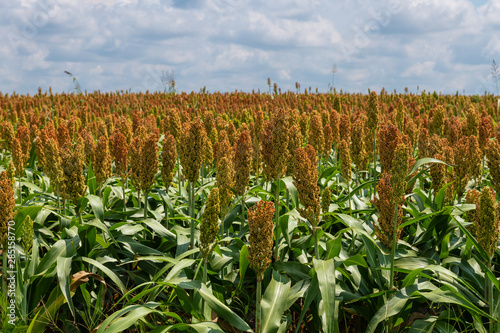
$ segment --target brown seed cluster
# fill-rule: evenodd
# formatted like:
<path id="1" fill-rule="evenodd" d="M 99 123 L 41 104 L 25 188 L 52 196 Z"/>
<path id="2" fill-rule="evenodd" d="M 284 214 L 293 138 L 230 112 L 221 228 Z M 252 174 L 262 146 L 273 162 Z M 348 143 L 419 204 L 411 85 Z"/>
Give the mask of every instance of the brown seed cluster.
<path id="1" fill-rule="evenodd" d="M 83 173 L 84 167 L 84 150 L 83 141 L 79 138 L 74 150 L 71 143 L 60 149 L 60 157 L 62 173 L 63 173 L 62 182 L 59 184 L 60 186 L 61 197 L 65 200 L 72 200 L 73 203 L 78 206 L 78 199 L 84 195 L 86 191 L 85 178 Z"/>
<path id="2" fill-rule="evenodd" d="M 432 179 L 432 190 L 433 188 L 435 194 L 445 185 L 446 179 L 446 165 L 441 163 L 433 163 L 430 168 L 430 175 Z M 444 157 L 440 154 L 436 154 L 432 157 L 439 160 L 444 161 Z"/>
<path id="3" fill-rule="evenodd" d="M 310 222 L 313 226 L 317 226 L 319 221 L 320 207 L 320 189 L 317 184 L 318 180 L 317 159 L 316 152 L 312 146 L 308 144 L 304 149 L 300 148 L 296 149 L 295 153 L 296 159 L 296 163 L 294 167 L 293 183 L 297 189 L 299 200 L 302 204 L 304 208 L 298 208 L 300 214 Z"/>
<path id="4" fill-rule="evenodd" d="M 227 211 L 227 208 L 232 200 L 233 194 L 231 190 L 234 184 L 234 170 L 233 161 L 224 156 L 220 161 L 217 169 L 216 180 L 216 186 L 219 187 L 219 192 L 221 211 L 221 218 L 223 219 Z"/>
<path id="5" fill-rule="evenodd" d="M 175 139 L 170 132 L 166 132 L 162 144 L 162 148 L 161 157 L 162 161 L 161 172 L 162 178 L 166 188 L 168 189 L 173 179 L 174 174 L 174 170 L 177 158 L 177 154 L 176 143 Z"/>
<path id="6" fill-rule="evenodd" d="M 351 179 L 352 175 L 351 164 L 350 152 L 350 148 L 348 142 L 345 140 L 341 140 L 341 142 L 339 148 L 339 155 L 341 162 L 341 174 L 344 182 L 349 183 Z"/>
<path id="7" fill-rule="evenodd" d="M 274 112 L 272 119 L 273 125 L 272 138 L 273 152 L 272 157 L 277 168 L 274 173 L 273 178 L 276 179 L 283 176 L 286 171 L 286 163 L 288 159 L 288 151 L 289 131 L 287 114 L 284 109 L 280 109 Z"/>
<path id="8" fill-rule="evenodd" d="M 487 164 L 490 172 L 492 183 L 497 193 L 500 193 L 500 143 L 496 140 L 491 140 L 488 144 L 486 151 Z"/>
<path id="9" fill-rule="evenodd" d="M 437 105 L 432 111 L 432 117 L 430 123 L 430 129 L 432 134 L 437 134 L 438 136 L 442 136 L 443 134 L 444 127 L 445 109 L 442 105 Z"/>
<path id="10" fill-rule="evenodd" d="M 499 226 L 498 205 L 495 196 L 495 192 L 489 187 L 485 187 L 481 192 L 479 212 L 479 217 L 476 222 L 475 229 L 478 242 L 487 254 L 492 258 L 498 248 L 498 242 L 500 234 Z"/>
<path id="11" fill-rule="evenodd" d="M 15 133 L 14 128 L 11 122 L 7 121 L 3 121 L 1 124 L 1 129 L 0 127 L 1 133 L 1 139 L 4 140 L 3 143 L 3 148 L 10 151 L 12 148 L 12 142 L 15 137 Z"/>
<path id="12" fill-rule="evenodd" d="M 9 179 L 6 171 L 2 171 L 0 174 L 0 245 L 3 245 L 4 252 L 6 248 L 5 243 L 8 233 L 8 222 L 14 218 L 14 212 L 15 204 L 13 188 L 10 179 Z"/>
<path id="13" fill-rule="evenodd" d="M 331 198 L 332 194 L 330 189 L 329 187 L 325 187 L 322 192 L 321 195 L 321 210 L 323 214 L 328 213 L 329 211 L 329 207 L 331 202 Z M 328 217 L 323 217 L 323 220 L 329 220 L 330 217 L 326 216 Z"/>
<path id="14" fill-rule="evenodd" d="M 408 148 L 405 144 L 401 143 L 396 147 L 394 155 L 395 155 L 394 162 L 392 166 L 391 173 L 391 185 L 393 189 L 394 200 L 400 202 L 404 201 L 404 197 L 406 188 L 407 188 L 406 177 L 408 170 L 408 156 L 409 152 Z"/>
<path id="15" fill-rule="evenodd" d="M 158 138 L 158 133 L 159 132 L 155 131 L 149 135 L 144 142 L 141 152 L 141 165 L 139 171 L 140 184 L 140 189 L 144 192 L 148 192 L 154 182 L 155 175 L 158 169 L 159 164 L 158 155 L 159 157 Z"/>
<path id="16" fill-rule="evenodd" d="M 376 92 L 375 91 L 371 91 L 369 96 L 367 113 L 368 121 L 367 125 L 373 136 L 378 127 L 379 115 L 379 110 L 378 97 Z"/>
<path id="17" fill-rule="evenodd" d="M 290 129 L 290 133 L 292 133 L 289 138 L 288 147 L 289 152 L 287 164 L 286 169 L 287 175 L 293 175 L 294 173 L 295 160 L 296 160 L 295 152 L 297 148 L 301 148 L 303 145 L 303 138 L 300 129 L 299 125 L 295 124 Z"/>
<path id="18" fill-rule="evenodd" d="M 418 140 L 418 159 L 419 159 L 432 156 L 430 154 L 429 147 L 430 137 L 427 128 L 421 128 L 419 133 Z"/>
<path id="19" fill-rule="evenodd" d="M 111 154 L 109 150 L 108 138 L 102 134 L 97 143 L 96 148 L 94 155 L 93 169 L 98 187 L 107 179 L 111 176 L 112 170 L 112 159 Z"/>
<path id="20" fill-rule="evenodd" d="M 382 166 L 382 170 L 388 172 L 392 169 L 393 162 L 394 158 L 395 150 L 398 145 L 402 143 L 401 135 L 399 131 L 396 126 L 390 123 L 381 127 L 379 131 L 379 141 L 380 161 Z"/>
<path id="21" fill-rule="evenodd" d="M 273 240 L 273 221 L 272 221 L 275 211 L 273 202 L 258 201 L 253 208 L 248 209 L 248 220 L 250 236 L 249 237 L 249 245 L 247 258 L 248 258 L 250 267 L 255 271 L 258 281 L 262 280 L 264 272 L 271 263 Z"/>
<path id="22" fill-rule="evenodd" d="M 308 143 L 314 148 L 316 152 L 321 153 L 325 150 L 325 138 L 323 132 L 323 126 L 321 118 L 317 113 L 312 115 L 310 123 L 310 128 L 308 138 Z"/>
<path id="23" fill-rule="evenodd" d="M 362 115 L 356 120 L 353 125 L 353 129 L 351 139 L 352 144 L 351 147 L 351 151 L 352 159 L 354 163 L 359 170 L 363 170 L 368 162 L 368 156 L 365 138 L 366 137 L 365 128 L 368 130 L 366 127 L 366 116 Z"/>
<path id="24" fill-rule="evenodd" d="M 128 151 L 128 146 L 126 138 L 117 128 L 115 130 L 112 137 L 113 143 L 113 155 L 115 166 L 115 173 L 121 177 L 125 179 L 128 175 L 128 157 L 127 159 Z"/>
<path id="25" fill-rule="evenodd" d="M 205 209 L 203 215 L 200 226 L 200 251 L 204 259 L 208 258 L 214 249 L 217 244 L 217 235 L 219 231 L 219 217 L 220 211 L 219 190 L 216 186 L 210 192 L 205 205 Z"/>
<path id="26" fill-rule="evenodd" d="M 189 127 L 182 132 L 181 143 L 180 160 L 183 167 L 183 173 L 189 182 L 194 183 L 199 179 L 199 173 L 203 159 L 203 147 L 204 143 L 203 134 L 204 129 L 200 119 L 198 119 L 190 123 Z M 176 136 L 171 132 L 174 137 Z"/>
<path id="27" fill-rule="evenodd" d="M 476 223 L 475 222 L 479 220 L 480 204 L 481 192 L 475 189 L 471 189 L 473 190 L 468 190 L 466 195 L 465 202 L 467 204 L 473 204 L 477 207 L 475 209 L 468 211 L 464 214 L 465 220 L 469 222 L 474 222 L 472 223 L 474 224 L 470 225 L 469 229 L 474 235 L 475 233 L 475 227 Z"/>
<path id="28" fill-rule="evenodd" d="M 323 158 L 327 159 L 331 152 L 333 143 L 333 134 L 331 126 L 327 123 L 326 124 L 323 129 L 324 139 L 325 140 L 324 149 L 322 153 Z"/>
<path id="29" fill-rule="evenodd" d="M 237 140 L 234 159 L 234 166 L 235 171 L 234 180 L 234 189 L 237 195 L 242 196 L 250 180 L 251 165 L 252 159 L 253 149 L 250 134 L 248 130 L 246 125 L 244 125 L 241 130 Z"/>
<path id="30" fill-rule="evenodd" d="M 376 207 L 379 214 L 378 221 L 373 225 L 378 239 L 391 250 L 392 247 L 392 242 L 394 231 L 394 226 L 395 206 L 397 202 L 401 202 L 394 195 L 394 191 L 391 185 L 391 174 L 384 172 L 377 186 L 378 197 L 376 197 L 370 201 Z M 403 212 L 402 205 L 398 203 L 397 223 L 398 227 L 402 222 Z M 397 231 L 396 239 L 399 239 L 402 231 L 399 227 Z"/>

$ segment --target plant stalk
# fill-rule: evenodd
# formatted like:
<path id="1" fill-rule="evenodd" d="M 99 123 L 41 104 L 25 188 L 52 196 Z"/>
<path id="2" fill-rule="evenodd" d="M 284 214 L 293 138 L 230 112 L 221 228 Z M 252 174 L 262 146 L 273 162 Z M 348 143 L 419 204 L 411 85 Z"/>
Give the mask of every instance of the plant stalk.
<path id="1" fill-rule="evenodd" d="M 373 131 L 373 181 L 372 186 L 373 198 L 375 198 L 376 194 L 376 187 L 375 183 L 376 175 L 376 142 L 375 131 Z"/>
<path id="2" fill-rule="evenodd" d="M 145 191 L 144 196 L 144 216 L 145 220 L 147 218 L 148 208 L 148 191 Z"/>
<path id="3" fill-rule="evenodd" d="M 315 258 L 318 260 L 320 260 L 319 253 L 318 243 L 317 234 L 317 227 L 312 226 L 314 246 L 315 254 Z"/>
<path id="4" fill-rule="evenodd" d="M 261 282 L 262 278 L 261 276 L 257 278 L 257 282 L 256 299 L 256 308 L 255 331 L 256 333 L 260 333 L 261 331 Z"/>
<path id="5" fill-rule="evenodd" d="M 123 200 L 123 204 L 122 211 L 125 212 L 126 212 L 126 202 L 125 185 L 126 179 L 123 179 L 122 177 L 122 184 Z M 127 218 L 124 214 L 124 222 L 126 222 Z"/>
<path id="6" fill-rule="evenodd" d="M 279 238 L 280 234 L 279 221 L 279 208 L 280 200 L 279 202 L 280 184 L 280 175 L 281 171 L 279 169 L 278 173 L 277 190 L 276 188 L 275 197 L 275 227 L 276 232 L 275 234 L 276 238 L 275 247 L 275 261 L 279 261 Z"/>
<path id="7" fill-rule="evenodd" d="M 398 213 L 398 205 L 396 202 L 395 207 L 394 219 L 393 223 L 394 225 L 393 232 L 393 236 L 391 252 L 390 271 L 390 277 L 389 288 L 390 292 L 393 288 L 394 284 L 394 269 L 395 253 L 397 245 L 397 231 L 398 227 L 397 223 Z"/>
<path id="8" fill-rule="evenodd" d="M 194 211 L 194 202 L 193 198 L 194 194 L 194 183 L 192 183 L 188 185 L 189 200 L 189 215 L 191 219 L 190 227 L 191 245 L 191 249 L 194 249 L 195 242 L 194 239 L 195 230 Z"/>

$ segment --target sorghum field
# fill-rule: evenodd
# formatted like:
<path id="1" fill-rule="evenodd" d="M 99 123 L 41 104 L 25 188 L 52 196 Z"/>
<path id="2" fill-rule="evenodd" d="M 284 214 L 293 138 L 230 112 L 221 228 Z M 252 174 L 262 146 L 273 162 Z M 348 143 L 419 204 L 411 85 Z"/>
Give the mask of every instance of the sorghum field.
<path id="1" fill-rule="evenodd" d="M 0 213 L 2 254 L 1 327 L 14 332 L 329 332 L 500 332 L 500 269 L 498 200 L 500 191 L 500 104 L 494 95 L 475 96 L 373 92 L 368 94 L 256 93 L 113 93 L 53 94 L 40 92 L 34 96 L 0 94 Z"/>

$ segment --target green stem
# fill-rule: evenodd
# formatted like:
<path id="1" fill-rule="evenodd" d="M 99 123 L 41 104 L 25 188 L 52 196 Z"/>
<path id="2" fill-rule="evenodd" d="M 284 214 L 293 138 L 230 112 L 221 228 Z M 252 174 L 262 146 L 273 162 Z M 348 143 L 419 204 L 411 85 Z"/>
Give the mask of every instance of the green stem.
<path id="1" fill-rule="evenodd" d="M 60 212 L 60 194 L 59 185 L 56 186 L 57 190 L 57 208 L 59 214 Z M 62 218 L 58 217 L 59 221 L 59 223 L 61 223 L 61 219 Z"/>
<path id="2" fill-rule="evenodd" d="M 3 250 L 2 251 L 3 262 L 2 267 L 2 294 L 4 298 L 4 300 L 8 300 L 7 289 L 7 245 L 6 247 L 7 242 L 6 240 L 2 246 Z"/>
<path id="3" fill-rule="evenodd" d="M 276 232 L 275 234 L 276 238 L 275 247 L 275 260 L 278 261 L 279 259 L 279 238 L 280 234 L 279 221 L 279 208 L 280 200 L 279 202 L 280 184 L 280 170 L 278 170 L 278 177 L 277 186 L 275 194 L 275 228 Z"/>
<path id="4" fill-rule="evenodd" d="M 317 231 L 316 227 L 313 226 L 313 238 L 314 242 L 315 258 L 318 260 L 320 260 L 319 253 L 318 242 L 317 235 Z"/>
<path id="5" fill-rule="evenodd" d="M 286 205 L 287 209 L 288 209 L 290 201 L 290 196 L 288 188 L 286 188 Z"/>
<path id="6" fill-rule="evenodd" d="M 145 220 L 147 218 L 148 208 L 148 191 L 145 191 L 144 196 L 144 216 Z"/>
<path id="7" fill-rule="evenodd" d="M 241 196 L 240 207 L 240 212 L 241 220 L 240 231 L 243 230 L 245 222 L 244 215 L 244 207 L 245 203 L 244 198 L 244 193 L 242 197 Z"/>
<path id="8" fill-rule="evenodd" d="M 256 320 L 255 331 L 256 333 L 260 333 L 261 329 L 261 282 L 262 278 L 260 275 L 257 279 L 256 301 Z"/>
<path id="9" fill-rule="evenodd" d="M 194 249 L 195 242 L 194 239 L 195 230 L 194 211 L 194 202 L 193 198 L 194 194 L 194 183 L 190 183 L 188 187 L 189 199 L 189 215 L 191 219 L 190 229 L 191 241 L 191 249 Z"/>
<path id="10" fill-rule="evenodd" d="M 22 205 L 22 198 L 21 183 L 21 177 L 19 174 L 19 183 L 18 190 L 19 196 L 18 194 L 19 200 L 19 204 Z"/>
<path id="11" fill-rule="evenodd" d="M 373 131 L 373 181 L 372 186 L 373 198 L 375 198 L 376 194 L 376 187 L 375 183 L 376 175 L 376 142 L 375 131 Z"/>
<path id="12" fill-rule="evenodd" d="M 494 296 L 493 298 L 494 290 L 492 281 L 488 278 L 486 278 L 485 281 L 485 299 L 488 299 L 489 309 L 489 313 L 493 318 L 497 319 L 499 318 L 499 314 L 494 312 Z M 495 327 L 497 332 L 500 332 L 500 323 L 496 322 L 495 324 L 495 322 L 491 320 L 490 322 L 489 331 L 491 333 L 495 332 Z M 492 267 L 491 262 L 492 258 L 493 257 L 490 257 L 488 265 L 491 269 Z"/>
<path id="13" fill-rule="evenodd" d="M 181 185 L 180 168 L 180 163 L 179 156 L 177 156 L 177 161 L 178 169 L 177 167 L 178 183 L 178 189 L 180 195 L 181 192 Z"/>
<path id="14" fill-rule="evenodd" d="M 123 204 L 122 211 L 125 212 L 126 210 L 126 202 L 125 185 L 126 179 L 123 179 L 122 177 L 122 184 L 123 200 Z M 124 222 L 126 222 L 127 218 L 124 214 Z"/>
<path id="15" fill-rule="evenodd" d="M 164 206 L 165 218 L 164 216 L 165 223 L 165 227 L 167 230 L 169 226 L 168 219 L 168 209 L 169 209 L 167 204 L 168 203 L 164 202 Z M 168 196 L 168 186 L 166 189 L 167 194 Z"/>
<path id="16" fill-rule="evenodd" d="M 349 213 L 351 214 L 349 214 L 352 218 L 352 214 L 351 201 L 350 203 L 351 199 L 351 194 L 349 193 L 351 193 L 350 189 L 349 180 L 346 180 L 347 184 L 348 196 L 347 203 L 349 206 Z"/>
<path id="17" fill-rule="evenodd" d="M 389 288 L 390 292 L 393 288 L 394 284 L 394 269 L 395 253 L 397 245 L 397 231 L 398 227 L 397 223 L 398 215 L 398 204 L 395 204 L 395 209 L 393 225 L 394 225 L 393 232 L 392 246 L 391 250 L 390 273 L 390 279 Z"/>
<path id="18" fill-rule="evenodd" d="M 202 282 L 203 284 L 207 285 L 207 272 L 208 258 L 204 258 L 203 271 L 203 275 Z M 205 315 L 207 303 L 203 300 L 202 307 L 202 311 L 203 315 Z M 209 321 L 211 319 L 209 318 L 205 318 L 204 317 L 205 321 Z"/>

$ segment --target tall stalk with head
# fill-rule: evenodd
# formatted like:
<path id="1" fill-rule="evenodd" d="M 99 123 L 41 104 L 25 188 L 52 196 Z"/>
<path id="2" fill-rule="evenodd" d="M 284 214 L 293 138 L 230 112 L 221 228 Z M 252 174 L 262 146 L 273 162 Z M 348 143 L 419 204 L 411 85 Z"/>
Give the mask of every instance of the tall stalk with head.
<path id="1" fill-rule="evenodd" d="M 296 162 L 294 168 L 293 182 L 297 190 L 299 200 L 303 207 L 299 207 L 298 210 L 302 216 L 309 222 L 314 241 L 315 257 L 319 260 L 319 254 L 317 234 L 319 221 L 320 209 L 320 189 L 317 183 L 318 182 L 317 157 L 316 152 L 311 145 L 307 145 L 304 149 L 298 147 L 293 154 L 296 156 Z"/>
<path id="2" fill-rule="evenodd" d="M 126 197 L 125 190 L 127 179 L 129 174 L 128 169 L 128 157 L 127 159 L 128 151 L 128 147 L 126 137 L 116 128 L 112 136 L 113 144 L 113 154 L 115 166 L 115 172 L 121 179 L 122 184 L 123 204 L 122 209 L 124 213 L 126 210 Z M 124 215 L 124 221 L 126 218 Z"/>
<path id="3" fill-rule="evenodd" d="M 204 140 L 203 133 L 204 129 L 200 119 L 197 119 L 186 126 L 181 136 L 181 141 L 180 148 L 181 146 L 180 160 L 183 167 L 183 173 L 190 184 L 188 185 L 189 203 L 189 215 L 191 219 L 190 227 L 191 231 L 191 248 L 193 249 L 195 245 L 195 241 L 194 236 L 195 232 L 194 197 L 194 192 L 195 184 L 199 177 L 199 173 L 203 159 L 203 148 Z"/>
<path id="4" fill-rule="evenodd" d="M 348 193 L 347 203 L 349 206 L 349 211 L 351 217 L 352 215 L 351 201 L 350 190 L 350 183 L 352 175 L 351 163 L 350 152 L 350 148 L 349 144 L 346 140 L 342 140 L 339 147 L 339 154 L 341 162 L 341 174 L 344 181 L 347 185 L 347 189 Z"/>
<path id="5" fill-rule="evenodd" d="M 251 165 L 253 150 L 251 137 L 247 127 L 244 123 L 237 138 L 234 160 L 235 177 L 234 182 L 234 189 L 237 195 L 241 197 L 241 228 L 244 228 L 244 196 L 246 187 L 250 180 Z"/>
<path id="6" fill-rule="evenodd" d="M 492 261 L 497 249 L 500 232 L 499 228 L 500 226 L 498 211 L 499 207 L 494 190 L 490 187 L 486 187 L 481 191 L 479 207 L 479 214 L 475 213 L 476 219 L 474 227 L 476 235 L 477 241 L 484 251 L 487 257 L 482 258 L 485 264 L 492 269 Z M 485 299 L 488 300 L 490 315 L 496 319 L 500 319 L 500 315 L 495 310 L 495 302 L 499 302 L 493 298 L 494 290 L 494 286 L 492 282 L 489 278 L 485 278 Z M 489 332 L 497 332 L 500 331 L 500 324 L 491 322 Z M 495 331 L 495 325 L 497 330 Z"/>
<path id="7" fill-rule="evenodd" d="M 288 159 L 288 151 L 289 133 L 287 112 L 283 109 L 279 109 L 273 114 L 272 121 L 273 125 L 272 134 L 272 157 L 275 168 L 272 172 L 272 178 L 277 180 L 276 192 L 274 196 L 275 202 L 275 228 L 276 232 L 275 235 L 276 239 L 275 254 L 275 259 L 279 261 L 279 245 L 280 229 L 279 225 L 280 187 L 281 178 L 286 171 L 286 163 Z"/>
<path id="8" fill-rule="evenodd" d="M 21 192 L 21 178 L 24 171 L 24 167 L 27 162 L 29 158 L 29 154 L 31 146 L 30 133 L 28 128 L 23 126 L 19 126 L 17 130 L 16 137 L 13 138 L 12 143 L 12 159 L 14 163 L 16 171 L 19 181 L 19 187 L 18 189 L 19 193 L 18 197 L 19 199 L 19 203 L 22 203 Z"/>
<path id="9" fill-rule="evenodd" d="M 257 278 L 256 301 L 256 319 L 255 332 L 260 333 L 262 316 L 261 311 L 261 301 L 262 295 L 261 286 L 264 272 L 270 264 L 271 260 L 273 243 L 273 223 L 272 218 L 274 214 L 273 202 L 259 201 L 256 205 L 248 210 L 248 219 L 250 235 L 249 238 L 248 259 L 250 267 L 255 271 Z"/>
<path id="10" fill-rule="evenodd" d="M 149 135 L 144 142 L 143 148 L 141 150 L 141 158 L 140 181 L 140 185 L 141 189 L 144 193 L 144 218 L 147 218 L 148 204 L 148 194 L 152 185 L 153 185 L 155 179 L 155 175 L 158 169 L 159 162 L 158 159 L 158 151 L 159 153 L 158 144 L 158 133 L 159 132 L 155 131 Z"/>
<path id="11" fill-rule="evenodd" d="M 112 161 L 111 154 L 109 150 L 108 138 L 102 134 L 97 143 L 96 148 L 94 155 L 93 169 L 96 179 L 97 185 L 99 189 L 98 193 L 102 197 L 102 192 L 101 185 L 111 176 L 112 170 Z"/>
<path id="12" fill-rule="evenodd" d="M 376 177 L 376 135 L 378 126 L 379 118 L 379 110 L 378 97 L 375 91 L 371 91 L 369 96 L 367 114 L 368 120 L 367 124 L 373 138 L 373 153 L 372 157 L 373 163 L 373 173 L 372 177 L 373 183 L 373 197 L 375 197 L 376 191 L 375 181 Z"/>
<path id="13" fill-rule="evenodd" d="M 174 137 L 169 133 L 171 132 L 166 132 L 162 143 L 162 147 L 161 158 L 162 162 L 161 169 L 161 173 L 165 188 L 167 196 L 169 188 L 173 180 L 174 170 L 176 162 L 177 156 L 176 142 Z M 168 229 L 168 208 L 165 202 L 164 210 L 165 210 L 165 225 Z"/>
<path id="14" fill-rule="evenodd" d="M 2 171 L 0 174 L 0 245 L 2 246 L 3 260 L 2 266 L 3 270 L 2 275 L 2 287 L 3 297 L 7 300 L 7 269 L 8 271 L 7 262 L 7 237 L 9 233 L 9 223 L 14 217 L 14 213 L 15 203 L 13 187 L 6 171 Z"/>

